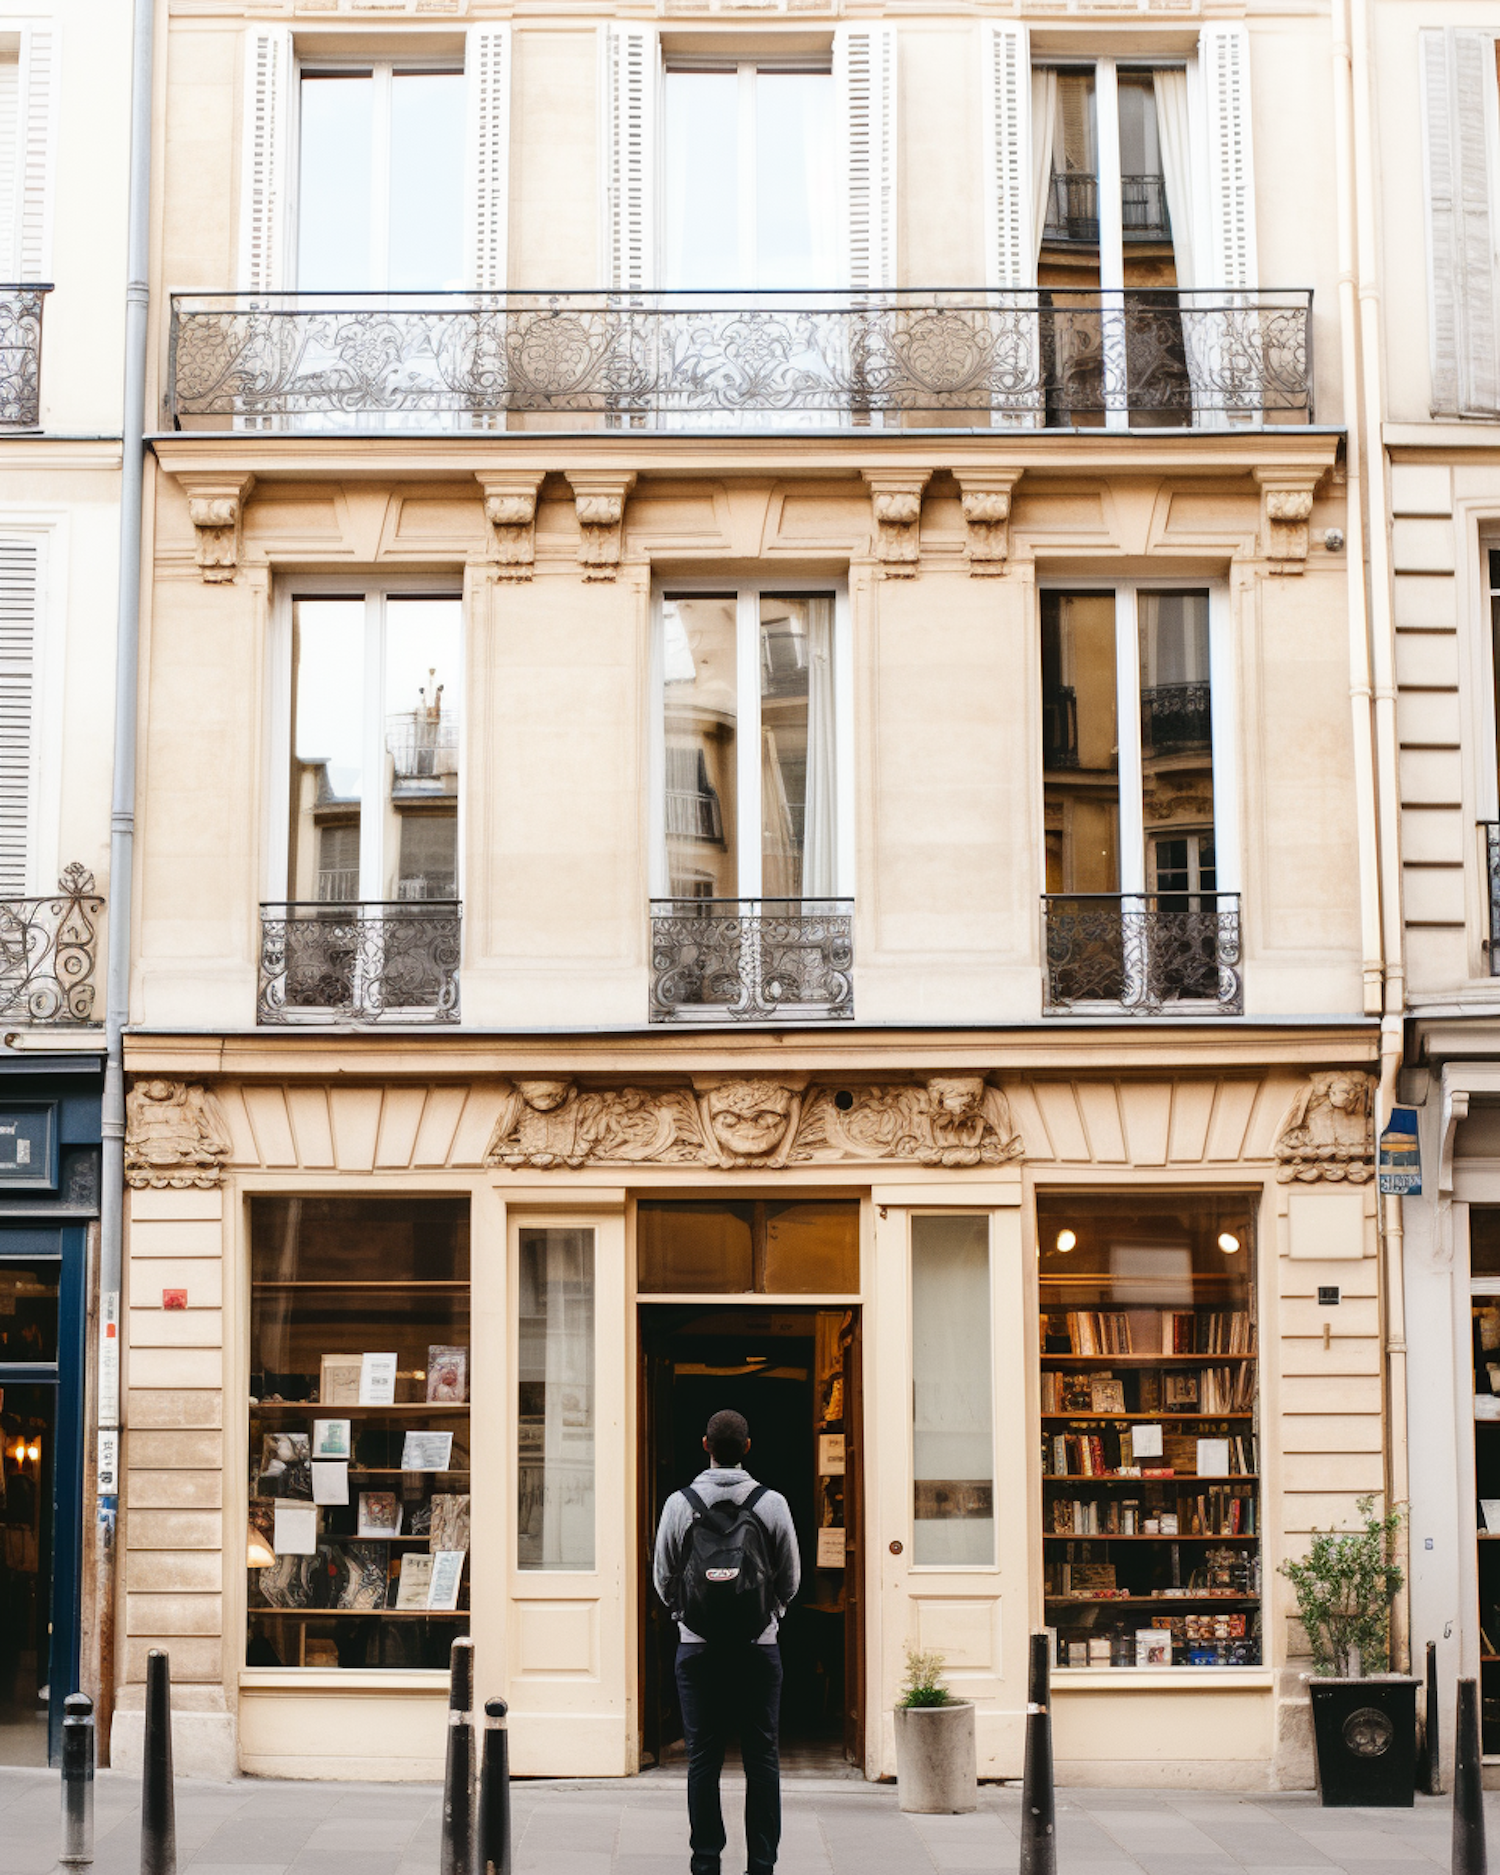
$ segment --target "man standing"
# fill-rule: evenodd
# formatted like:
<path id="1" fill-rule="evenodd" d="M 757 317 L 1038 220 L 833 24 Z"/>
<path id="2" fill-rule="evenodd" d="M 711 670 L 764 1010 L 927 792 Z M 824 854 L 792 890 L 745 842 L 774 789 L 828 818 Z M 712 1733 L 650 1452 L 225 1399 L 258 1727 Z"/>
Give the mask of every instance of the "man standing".
<path id="1" fill-rule="evenodd" d="M 755 1481 L 743 1466 L 751 1441 L 744 1416 L 726 1409 L 711 1416 L 703 1442 L 711 1466 L 668 1500 L 661 1516 L 653 1569 L 656 1590 L 678 1623 L 677 1681 L 687 1748 L 691 1875 L 718 1875 L 726 1839 L 719 1784 L 728 1733 L 738 1730 L 746 1782 L 745 1822 L 749 1875 L 769 1875 L 776 1863 L 780 1833 L 778 1724 L 782 1670 L 777 1640 L 778 1622 L 800 1585 L 800 1565 L 794 1524 L 785 1498 Z"/>

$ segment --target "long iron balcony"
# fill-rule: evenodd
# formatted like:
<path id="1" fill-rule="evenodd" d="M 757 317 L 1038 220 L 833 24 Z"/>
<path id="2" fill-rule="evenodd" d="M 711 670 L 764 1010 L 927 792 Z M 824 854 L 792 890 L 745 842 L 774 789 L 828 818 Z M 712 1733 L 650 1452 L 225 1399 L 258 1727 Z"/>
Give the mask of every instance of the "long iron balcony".
<path id="1" fill-rule="evenodd" d="M 419 900 L 391 902 L 268 902 L 261 905 L 261 945 L 257 1020 L 260 1025 L 458 1022 L 461 904 L 455 900 Z"/>
<path id="2" fill-rule="evenodd" d="M 1236 1015 L 1243 1013 L 1239 896 L 1231 893 L 1198 892 L 1163 894 L 1056 894 L 1043 897 L 1046 1014 Z"/>
<path id="3" fill-rule="evenodd" d="M 660 899 L 651 901 L 650 1021 L 682 1023 L 845 1020 L 853 1018 L 853 901 L 845 899 Z"/>
<path id="4" fill-rule="evenodd" d="M 105 901 L 95 894 L 94 875 L 76 861 L 64 870 L 56 893 L 48 896 L 0 899 L 0 1017 L 5 1023 L 56 1027 L 88 1025 L 94 1021 L 98 937 Z"/>
<path id="5" fill-rule="evenodd" d="M 629 428 L 670 430 L 953 426 L 989 428 L 1162 427 L 1311 423 L 1313 417 L 1310 291 L 1126 290 L 901 290 L 887 292 L 174 294 L 166 417 L 175 428 L 304 431 Z"/>
<path id="6" fill-rule="evenodd" d="M 49 284 L 13 283 L 0 285 L 0 433 L 37 429 L 40 419 L 40 375 L 44 295 L 53 290 Z"/>

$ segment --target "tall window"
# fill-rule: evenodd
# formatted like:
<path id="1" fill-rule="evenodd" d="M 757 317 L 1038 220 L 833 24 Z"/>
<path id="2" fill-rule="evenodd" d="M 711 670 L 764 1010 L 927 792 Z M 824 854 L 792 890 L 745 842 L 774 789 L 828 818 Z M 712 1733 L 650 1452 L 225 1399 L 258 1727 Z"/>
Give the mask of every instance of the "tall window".
<path id="1" fill-rule="evenodd" d="M 461 600 L 456 596 L 368 592 L 293 597 L 288 862 L 288 898 L 323 903 L 442 900 L 459 897 L 458 842 L 459 715 L 461 688 Z"/>
<path id="2" fill-rule="evenodd" d="M 833 593 L 776 593 L 744 589 L 715 592 L 666 592 L 661 603 L 662 730 L 663 736 L 662 846 L 667 889 L 673 898 L 828 898 L 840 892 L 839 755 L 835 601 Z"/>
<path id="3" fill-rule="evenodd" d="M 912 1303 L 914 1518 L 913 1562 L 918 1565 L 983 1567 L 995 1561 L 994 1442 L 989 1224 L 987 1215 L 916 1214 L 911 1221 Z"/>
<path id="4" fill-rule="evenodd" d="M 466 115 L 462 69 L 416 69 L 379 63 L 360 67 L 303 68 L 300 78 L 300 147 L 297 228 L 297 286 L 303 290 L 347 291 L 362 289 L 420 290 L 459 287 L 463 276 L 463 170 Z"/>
<path id="5" fill-rule="evenodd" d="M 688 289 L 816 289 L 829 287 L 837 278 L 836 192 L 833 138 L 836 113 L 831 71 L 743 61 L 692 69 L 668 67 L 665 76 L 665 286 Z"/>
<path id="6" fill-rule="evenodd" d="M 594 1233 L 590 1227 L 527 1227 L 519 1234 L 518 1497 L 517 1564 L 522 1569 L 593 1569 L 595 1561 L 595 1512 Z"/>

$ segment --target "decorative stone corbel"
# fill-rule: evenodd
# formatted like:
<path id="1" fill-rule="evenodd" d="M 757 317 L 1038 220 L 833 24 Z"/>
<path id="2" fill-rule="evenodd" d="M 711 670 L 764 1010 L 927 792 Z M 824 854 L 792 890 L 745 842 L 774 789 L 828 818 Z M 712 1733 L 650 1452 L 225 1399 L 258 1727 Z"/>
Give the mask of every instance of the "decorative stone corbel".
<path id="1" fill-rule="evenodd" d="M 545 476 L 545 471 L 521 471 L 498 476 L 475 472 L 483 490 L 485 517 L 491 528 L 490 560 L 495 563 L 496 575 L 501 580 L 526 581 L 532 578 L 534 562 L 534 525 L 538 494 Z"/>
<path id="2" fill-rule="evenodd" d="M 1020 470 L 982 471 L 954 470 L 961 492 L 961 505 L 966 524 L 968 564 L 971 576 L 1003 575 L 1006 571 L 1009 552 L 1008 533 L 1013 491 L 1022 474 Z"/>
<path id="3" fill-rule="evenodd" d="M 1314 488 L 1321 472 L 1289 471 L 1256 467 L 1252 472 L 1261 489 L 1262 519 L 1266 556 L 1271 574 L 1298 575 L 1304 573 L 1309 545 L 1308 523 L 1312 511 Z"/>
<path id="4" fill-rule="evenodd" d="M 197 534 L 197 562 L 205 583 L 229 583 L 235 579 L 239 561 L 243 507 L 254 485 L 254 474 L 189 475 L 179 478 L 188 502 L 189 515 Z"/>
<path id="5" fill-rule="evenodd" d="M 882 578 L 907 578 L 916 576 L 919 558 L 919 535 L 922 495 L 931 472 L 891 472 L 864 470 L 862 474 L 871 490 L 872 512 L 876 530 L 875 548 Z"/>
<path id="6" fill-rule="evenodd" d="M 616 578 L 620 561 L 625 501 L 636 479 L 634 472 L 586 471 L 565 471 L 574 494 L 576 515 L 580 529 L 579 563 L 584 567 L 584 580 L 612 580 Z"/>

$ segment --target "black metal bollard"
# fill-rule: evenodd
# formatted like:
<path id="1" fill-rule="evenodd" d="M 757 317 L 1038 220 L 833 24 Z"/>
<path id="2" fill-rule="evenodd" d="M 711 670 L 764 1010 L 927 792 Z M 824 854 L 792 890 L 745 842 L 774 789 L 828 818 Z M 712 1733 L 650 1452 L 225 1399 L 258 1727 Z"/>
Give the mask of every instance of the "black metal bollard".
<path id="1" fill-rule="evenodd" d="M 94 1858 L 94 1831 L 93 1798 L 95 1763 L 95 1732 L 92 1701 L 80 1692 L 66 1697 L 62 1725 L 62 1844 L 58 1862 L 69 1867 L 90 1865 Z"/>
<path id="2" fill-rule="evenodd" d="M 474 1823 L 473 1792 L 475 1768 L 473 1713 L 473 1641 L 467 1637 L 454 1640 L 450 1652 L 450 1697 L 440 1852 L 440 1875 L 471 1875 L 474 1853 Z"/>
<path id="3" fill-rule="evenodd" d="M 1019 1875 L 1057 1875 L 1055 1805 L 1049 1699 L 1050 1673 L 1050 1638 L 1045 1633 L 1031 1636 L 1023 1783 Z"/>
<path id="4" fill-rule="evenodd" d="M 475 1875 L 511 1875 L 510 1780 L 508 1758 L 508 1735 L 505 1724 L 508 1708 L 505 1699 L 496 1698 L 486 1701 L 481 1764 Z"/>
<path id="5" fill-rule="evenodd" d="M 1439 1704 L 1436 1643 L 1429 1641 L 1426 1647 L 1426 1680 L 1422 1742 L 1422 1760 L 1420 1770 L 1419 1786 L 1425 1794 L 1436 1796 L 1442 1792 L 1440 1753 Z"/>
<path id="6" fill-rule="evenodd" d="M 1452 1825 L 1452 1875 L 1488 1875 L 1481 1779 L 1481 1747 L 1477 1682 L 1472 1677 L 1458 1680 Z"/>
<path id="7" fill-rule="evenodd" d="M 153 1648 L 148 1655 L 144 1743 L 141 1830 L 141 1875 L 175 1875 L 177 1865 L 171 1731 L 169 1658 L 166 1652 Z"/>

